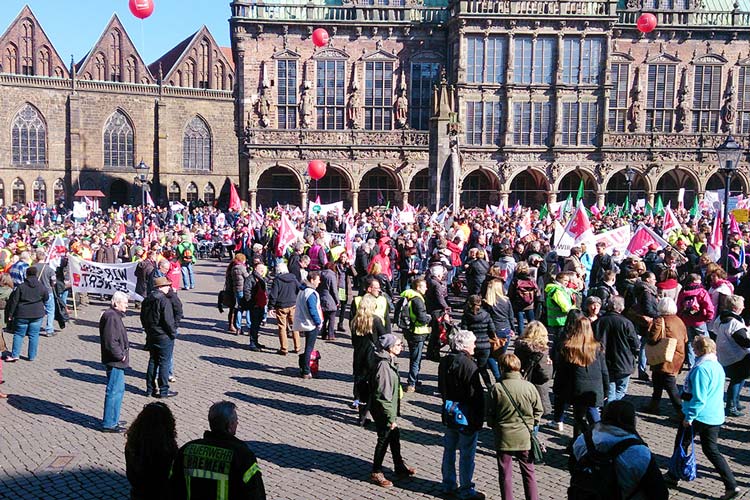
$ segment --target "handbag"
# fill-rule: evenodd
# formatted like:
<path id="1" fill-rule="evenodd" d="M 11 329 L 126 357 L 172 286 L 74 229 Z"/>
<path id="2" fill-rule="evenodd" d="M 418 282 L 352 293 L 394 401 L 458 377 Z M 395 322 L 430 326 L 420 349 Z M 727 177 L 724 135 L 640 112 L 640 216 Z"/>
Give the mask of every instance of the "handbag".
<path id="1" fill-rule="evenodd" d="M 671 363 L 673 360 L 677 345 L 677 339 L 664 337 L 655 344 L 646 343 L 645 350 L 648 365 L 653 366 L 660 365 L 664 363 Z"/>
<path id="2" fill-rule="evenodd" d="M 695 479 L 697 475 L 697 468 L 694 441 L 694 436 L 692 426 L 689 430 L 690 434 L 690 451 L 686 450 L 682 445 L 683 439 L 687 430 L 684 426 L 680 426 L 673 453 L 669 461 L 668 468 L 669 475 L 680 480 L 691 481 Z"/>
<path id="3" fill-rule="evenodd" d="M 540 464 L 544 462 L 544 456 L 545 450 L 530 427 L 527 424 L 519 408 L 507 388 L 501 379 L 500 384 L 508 397 L 530 435 L 531 443 L 530 458 L 534 464 Z"/>
<path id="4" fill-rule="evenodd" d="M 491 357 L 495 358 L 499 358 L 503 353 L 503 349 L 507 341 L 507 339 L 497 336 L 493 338 L 489 338 L 490 348 L 490 353 Z"/>
<path id="5" fill-rule="evenodd" d="M 454 423 L 460 427 L 468 426 L 468 421 L 460 407 L 459 402 L 454 401 L 450 400 L 446 400 L 444 404 L 444 409 L 447 414 L 451 417 Z"/>

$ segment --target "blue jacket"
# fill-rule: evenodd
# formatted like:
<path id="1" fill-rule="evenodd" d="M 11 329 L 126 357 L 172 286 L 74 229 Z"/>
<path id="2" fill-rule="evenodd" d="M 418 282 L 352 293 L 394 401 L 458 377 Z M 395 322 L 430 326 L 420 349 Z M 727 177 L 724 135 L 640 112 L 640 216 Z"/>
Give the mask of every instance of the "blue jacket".
<path id="1" fill-rule="evenodd" d="M 305 332 L 314 330 L 322 325 L 322 312 L 318 292 L 314 289 L 303 284 L 300 288 L 297 298 L 294 314 L 293 327 L 295 331 Z"/>
<path id="2" fill-rule="evenodd" d="M 709 359 L 705 359 L 708 354 L 698 359 L 695 367 L 689 372 L 686 386 L 689 386 L 689 393 L 693 395 L 690 401 L 683 401 L 682 408 L 685 418 L 689 422 L 696 420 L 707 425 L 721 425 L 725 421 L 723 396 L 724 390 L 725 374 L 724 370 L 714 355 Z"/>

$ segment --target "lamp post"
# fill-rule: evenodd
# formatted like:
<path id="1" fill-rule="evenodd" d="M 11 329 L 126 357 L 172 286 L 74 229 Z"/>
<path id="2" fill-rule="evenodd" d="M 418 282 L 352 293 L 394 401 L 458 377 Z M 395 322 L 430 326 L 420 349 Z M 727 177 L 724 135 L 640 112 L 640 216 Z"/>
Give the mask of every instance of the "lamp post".
<path id="1" fill-rule="evenodd" d="M 139 164 L 134 166 L 137 174 L 136 179 L 140 184 L 141 190 L 142 222 L 142 237 L 145 241 L 146 233 L 146 193 L 148 190 L 148 174 L 149 168 L 142 159 Z"/>
<path id="2" fill-rule="evenodd" d="M 305 235 L 309 221 L 310 203 L 310 193 L 309 191 L 311 182 L 311 178 L 307 170 L 303 173 L 303 177 L 306 188 L 306 198 L 305 217 L 305 221 L 303 229 L 303 239 Z"/>
<path id="3" fill-rule="evenodd" d="M 724 177 L 724 187 L 723 226 L 723 235 L 722 256 L 724 259 L 724 268 L 727 272 L 729 261 L 728 257 L 729 249 L 729 207 L 728 207 L 730 187 L 732 178 L 737 171 L 738 165 L 743 152 L 741 147 L 734 139 L 730 133 L 722 144 L 716 148 L 716 151 L 719 163 L 719 171 Z"/>
<path id="4" fill-rule="evenodd" d="M 627 198 L 628 206 L 630 207 L 632 206 L 631 201 L 631 187 L 635 177 L 636 171 L 630 166 L 628 166 L 624 173 L 625 178 L 627 187 Z"/>
<path id="5" fill-rule="evenodd" d="M 44 182 L 44 179 L 40 176 L 38 176 L 36 180 L 38 192 L 37 200 L 40 205 L 41 205 L 42 201 L 42 186 Z"/>

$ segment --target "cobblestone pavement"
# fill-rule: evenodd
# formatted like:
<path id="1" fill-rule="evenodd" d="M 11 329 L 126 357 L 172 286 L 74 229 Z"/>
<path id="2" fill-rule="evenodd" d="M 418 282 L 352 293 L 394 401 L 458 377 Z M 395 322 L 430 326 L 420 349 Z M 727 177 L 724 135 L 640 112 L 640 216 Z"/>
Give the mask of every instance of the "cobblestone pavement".
<path id="1" fill-rule="evenodd" d="M 317 347 L 322 354 L 321 373 L 318 379 L 303 381 L 297 377 L 296 355 L 283 357 L 273 354 L 278 345 L 273 324 L 263 331 L 262 341 L 268 348 L 259 354 L 247 350 L 247 338 L 226 334 L 226 317 L 216 310 L 216 292 L 223 282 L 223 265 L 201 263 L 197 268 L 198 288 L 182 293 L 186 315 L 175 351 L 178 397 L 168 400 L 177 420 L 179 444 L 203 435 L 209 404 L 225 398 L 237 403 L 240 415 L 238 437 L 247 441 L 259 457 L 269 498 L 294 500 L 331 499 L 439 498 L 442 439 L 435 362 L 423 362 L 423 392 L 408 395 L 401 413 L 403 453 L 409 464 L 418 468 L 418 475 L 386 491 L 367 483 L 376 433 L 356 426 L 354 410 L 349 409 L 351 350 L 348 333 L 335 342 L 318 342 Z M 79 319 L 54 338 L 42 338 L 38 360 L 4 364 L 6 382 L 2 389 L 11 396 L 0 404 L 0 499 L 126 499 L 129 489 L 124 473 L 124 436 L 98 432 L 103 405 L 105 374 L 99 359 L 97 320 L 106 304 L 94 303 L 79 311 Z M 146 397 L 144 377 L 147 361 L 137 315 L 131 310 L 126 319 L 132 347 L 131 368 L 127 373 L 122 418 L 131 421 L 150 399 Z M 541 433 L 548 446 L 548 464 L 536 468 L 541 499 L 564 499 L 568 478 L 563 452 L 572 428 L 567 424 L 565 435 L 546 427 Z M 745 490 L 750 486 L 750 458 L 747 417 L 730 420 L 722 431 L 720 447 Z M 666 417 L 640 415 L 638 427 L 665 469 L 676 431 Z M 500 498 L 491 432 L 482 431 L 476 459 L 476 487 L 492 498 Z M 699 479 L 673 490 L 672 498 L 715 498 L 724 492 L 718 477 L 699 450 Z M 647 401 L 648 386 L 638 381 L 632 383 L 629 397 L 638 407 Z M 516 467 L 516 498 L 523 498 L 519 473 Z M 406 359 L 400 362 L 403 375 Z"/>

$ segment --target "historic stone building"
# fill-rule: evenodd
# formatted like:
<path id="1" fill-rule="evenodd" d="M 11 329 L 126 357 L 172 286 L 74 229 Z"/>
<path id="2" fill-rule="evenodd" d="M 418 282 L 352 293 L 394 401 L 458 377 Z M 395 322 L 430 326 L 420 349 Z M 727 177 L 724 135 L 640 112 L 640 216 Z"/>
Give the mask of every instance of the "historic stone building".
<path id="1" fill-rule="evenodd" d="M 185 39 L 157 61 L 147 67 L 117 16 L 113 16 L 88 54 L 77 63 L 65 64 L 30 9 L 25 6 L 0 39 L 0 202 L 7 204 L 42 200 L 48 203 L 64 200 L 69 203 L 78 190 L 101 190 L 107 197 L 104 204 L 140 202 L 141 190 L 134 167 L 142 161 L 150 167 L 148 175 L 154 200 L 215 200 L 228 179 L 237 180 L 238 152 L 234 123 L 234 66 L 229 49 L 221 49 L 205 27 Z"/>
<path id="2" fill-rule="evenodd" d="M 723 187 L 714 150 L 731 131 L 742 146 L 747 148 L 750 120 L 750 3 L 730 0 L 452 0 L 402 0 L 286 1 L 282 4 L 234 0 L 230 22 L 237 77 L 237 132 L 240 149 L 240 184 L 252 203 L 299 203 L 309 196 L 328 202 L 343 199 L 357 208 L 386 203 L 439 204 L 536 203 L 567 197 L 584 180 L 588 203 L 623 202 L 627 190 L 624 172 L 628 166 L 636 170 L 632 198 L 654 198 L 657 192 L 675 205 L 679 188 L 684 188 L 687 207 L 707 190 Z M 323 159 L 329 164 L 325 178 L 308 186 L 304 174 L 310 159 Z M 634 25 L 641 12 L 654 12 L 659 23 L 651 34 L 640 33 Z M 747 192 L 749 162 L 746 156 L 731 189 Z M 320 26 L 330 33 L 329 46 L 315 48 L 310 35 Z"/>

